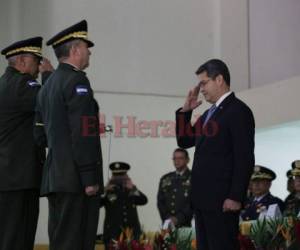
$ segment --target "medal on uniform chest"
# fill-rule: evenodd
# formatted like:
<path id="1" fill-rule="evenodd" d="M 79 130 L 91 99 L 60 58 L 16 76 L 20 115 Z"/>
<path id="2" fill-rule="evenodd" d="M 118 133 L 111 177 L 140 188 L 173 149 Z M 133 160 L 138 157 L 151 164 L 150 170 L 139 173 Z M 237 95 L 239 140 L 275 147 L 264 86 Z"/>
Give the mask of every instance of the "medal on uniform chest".
<path id="1" fill-rule="evenodd" d="M 188 197 L 188 193 L 189 192 L 185 191 L 184 196 L 187 197 Z"/>
<path id="2" fill-rule="evenodd" d="M 111 202 L 115 202 L 113 201 L 117 200 L 117 195 L 113 194 L 109 194 L 108 196 L 108 200 Z"/>
<path id="3" fill-rule="evenodd" d="M 163 180 L 162 184 L 162 188 L 166 188 L 166 187 L 171 185 L 172 184 L 170 179 L 168 178 L 164 180 Z"/>
<path id="4" fill-rule="evenodd" d="M 183 187 L 187 187 L 187 189 L 190 185 L 190 181 L 188 178 L 187 180 L 183 180 L 181 184 Z"/>
<path id="5" fill-rule="evenodd" d="M 255 207 L 257 208 L 256 213 L 260 213 L 268 209 L 267 208 L 267 207 L 262 204 L 259 204 Z"/>

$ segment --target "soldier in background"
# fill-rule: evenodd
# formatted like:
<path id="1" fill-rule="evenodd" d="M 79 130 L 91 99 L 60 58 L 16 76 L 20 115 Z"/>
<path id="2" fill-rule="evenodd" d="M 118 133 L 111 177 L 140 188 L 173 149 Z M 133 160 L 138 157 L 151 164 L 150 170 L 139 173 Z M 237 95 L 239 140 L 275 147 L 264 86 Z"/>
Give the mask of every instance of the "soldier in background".
<path id="1" fill-rule="evenodd" d="M 50 75 L 53 68 L 48 60 L 42 57 L 42 37 L 35 37 L 14 43 L 1 51 L 1 54 L 5 56 L 8 62 L 8 66 L 5 72 L 0 79 L 0 250 L 32 250 L 33 248 L 38 218 L 39 212 L 39 193 L 41 178 L 41 171 L 43 163 L 45 159 L 45 153 L 44 149 L 37 146 L 34 141 L 33 131 L 36 99 L 37 94 L 41 86 L 36 79 L 41 72 L 43 81 Z"/>
<path id="2" fill-rule="evenodd" d="M 270 192 L 270 188 L 272 183 L 272 181 L 276 179 L 276 174 L 272 170 L 262 166 L 256 165 L 254 169 L 254 173 L 252 174 L 251 179 L 252 190 L 253 196 L 247 201 L 244 209 L 241 213 L 241 218 L 244 220 L 257 220 L 261 212 L 267 210 L 270 205 L 277 204 L 282 212 L 284 207 L 282 200 L 278 198 L 273 196 Z"/>
<path id="3" fill-rule="evenodd" d="M 173 160 L 175 171 L 170 172 L 162 177 L 159 184 L 159 188 L 157 196 L 157 205 L 160 215 L 162 222 L 170 219 L 175 227 L 190 227 L 193 214 L 191 206 L 190 196 L 190 192 L 191 172 L 188 168 L 187 164 L 189 163 L 189 156 L 187 151 L 181 148 L 177 148 L 173 153 Z"/>
<path id="4" fill-rule="evenodd" d="M 285 200 L 285 205 L 286 203 L 286 202 L 294 197 L 294 179 L 292 173 L 292 169 L 291 169 L 286 172 L 287 180 L 287 190 L 289 193 Z"/>
<path id="5" fill-rule="evenodd" d="M 286 175 L 288 179 L 287 182 L 287 190 L 289 193 L 285 200 L 285 204 L 286 202 L 286 201 L 293 198 L 294 194 L 294 177 L 292 173 L 292 170 L 296 168 L 297 165 L 300 166 L 300 160 L 296 160 L 292 162 L 291 165 L 292 168 L 291 169 L 287 171 Z"/>
<path id="6" fill-rule="evenodd" d="M 293 170 L 292 168 L 291 173 L 293 177 L 293 188 L 294 192 L 287 197 L 285 201 L 285 209 L 284 214 L 287 216 L 298 216 L 298 215 L 300 211 L 300 162 L 298 159 L 296 162 L 295 160 L 292 164 Z"/>
<path id="7" fill-rule="evenodd" d="M 288 194 L 292 194 L 294 192 L 294 188 L 293 179 L 292 170 L 288 170 L 286 173 L 287 181 L 287 191 L 290 193 Z"/>
<path id="8" fill-rule="evenodd" d="M 122 162 L 115 162 L 110 164 L 110 169 L 112 172 L 112 176 L 105 188 L 105 193 L 102 197 L 100 205 L 105 207 L 105 215 L 103 235 L 103 240 L 107 250 L 109 245 L 113 239 L 118 239 L 122 231 L 128 228 L 133 230 L 133 237 L 138 240 L 142 232 L 141 227 L 138 216 L 137 207 L 143 205 L 147 204 L 148 200 L 146 196 L 134 185 L 132 181 L 127 174 L 127 172 L 130 168 L 129 164 Z"/>

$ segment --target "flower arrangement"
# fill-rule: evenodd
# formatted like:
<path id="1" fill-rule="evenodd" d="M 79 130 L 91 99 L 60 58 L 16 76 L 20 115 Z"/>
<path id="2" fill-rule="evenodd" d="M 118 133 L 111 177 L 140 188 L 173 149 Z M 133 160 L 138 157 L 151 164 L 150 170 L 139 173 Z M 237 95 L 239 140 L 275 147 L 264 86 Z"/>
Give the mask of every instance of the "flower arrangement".
<path id="1" fill-rule="evenodd" d="M 161 230 L 160 232 L 154 233 L 149 232 L 147 233 L 143 233 L 140 237 L 138 241 L 133 238 L 133 233 L 131 229 L 127 228 L 123 230 L 118 240 L 113 240 L 109 246 L 109 250 L 196 250 L 196 242 L 193 238 L 192 228 L 185 231 L 181 231 L 180 229 L 170 230 Z"/>
<path id="2" fill-rule="evenodd" d="M 240 250 L 300 250 L 300 219 L 295 217 L 286 217 L 288 218 L 266 219 L 245 223 L 246 225 L 239 236 Z M 118 239 L 113 240 L 109 246 L 109 250 L 196 250 L 196 243 L 195 236 L 191 228 L 168 230 L 162 230 L 159 232 L 154 233 L 150 232 L 141 234 L 140 239 L 134 239 L 133 232 L 130 228 L 126 228 L 122 232 Z"/>
<path id="3" fill-rule="evenodd" d="M 118 239 L 112 241 L 109 245 L 109 250 L 153 250 L 152 244 L 142 235 L 141 236 L 139 240 L 134 239 L 132 229 L 128 228 L 127 228 L 123 230 Z"/>
<path id="4" fill-rule="evenodd" d="M 192 229 L 176 229 L 172 231 L 170 230 L 163 230 L 155 235 L 154 246 L 153 250 L 196 250 L 196 241 L 197 240 L 193 239 L 193 234 Z"/>
<path id="5" fill-rule="evenodd" d="M 240 244 L 241 246 L 241 250 L 300 250 L 300 219 L 293 217 L 288 217 L 286 218 L 268 219 L 258 220 L 252 222 L 250 227 L 249 234 L 241 234 L 239 237 Z"/>

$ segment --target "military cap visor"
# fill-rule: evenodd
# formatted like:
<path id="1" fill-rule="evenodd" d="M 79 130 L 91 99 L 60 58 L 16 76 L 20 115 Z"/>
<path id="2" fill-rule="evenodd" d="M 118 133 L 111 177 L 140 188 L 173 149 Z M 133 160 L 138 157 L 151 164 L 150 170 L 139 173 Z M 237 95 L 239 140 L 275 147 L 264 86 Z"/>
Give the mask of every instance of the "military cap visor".
<path id="1" fill-rule="evenodd" d="M 124 162 L 114 162 L 109 165 L 109 167 L 110 169 L 114 175 L 117 174 L 117 175 L 119 174 L 123 174 L 128 173 L 126 172 L 130 169 L 130 165 Z"/>
<path id="2" fill-rule="evenodd" d="M 251 177 L 251 180 L 267 180 L 274 181 L 272 180 L 276 179 L 276 174 L 272 170 L 262 166 L 256 165 L 254 169 L 254 171 Z"/>
<path id="3" fill-rule="evenodd" d="M 43 38 L 41 37 L 34 37 L 28 39 L 19 41 L 12 44 L 2 50 L 1 53 L 3 55 L 7 58 L 21 54 L 32 54 L 38 57 L 38 58 L 42 58 L 42 42 Z"/>
<path id="4" fill-rule="evenodd" d="M 48 46 L 53 46 L 53 48 L 55 48 L 61 45 L 70 41 L 79 39 L 87 43 L 88 47 L 93 47 L 94 43 L 88 39 L 88 29 L 87 22 L 88 21 L 84 20 L 60 32 L 50 39 L 47 43 Z"/>

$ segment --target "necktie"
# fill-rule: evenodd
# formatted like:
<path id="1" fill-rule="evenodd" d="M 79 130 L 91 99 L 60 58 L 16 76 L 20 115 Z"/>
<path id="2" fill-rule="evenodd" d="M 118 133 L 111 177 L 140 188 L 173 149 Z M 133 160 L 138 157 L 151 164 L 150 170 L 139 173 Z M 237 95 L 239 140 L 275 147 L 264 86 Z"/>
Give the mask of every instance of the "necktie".
<path id="1" fill-rule="evenodd" d="M 217 108 L 218 107 L 214 104 L 215 105 L 212 105 L 208 112 L 204 122 L 203 126 L 207 123 Z"/>

